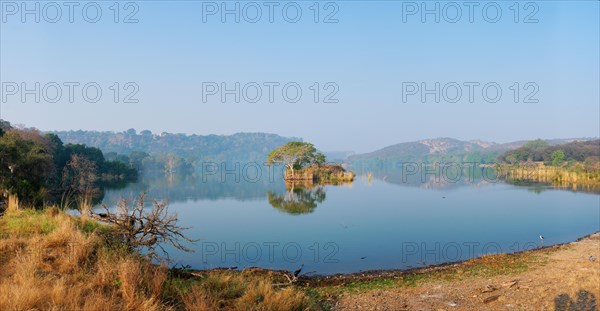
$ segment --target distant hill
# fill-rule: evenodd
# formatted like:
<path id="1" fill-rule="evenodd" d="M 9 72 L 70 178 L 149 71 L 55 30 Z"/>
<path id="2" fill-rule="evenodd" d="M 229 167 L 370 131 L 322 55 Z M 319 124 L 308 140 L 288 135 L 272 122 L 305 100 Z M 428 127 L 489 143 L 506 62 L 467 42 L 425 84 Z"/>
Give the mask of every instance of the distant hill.
<path id="1" fill-rule="evenodd" d="M 338 163 L 342 163 L 350 156 L 354 154 L 354 152 L 352 151 L 325 151 L 323 152 L 326 157 L 328 162 Z"/>
<path id="2" fill-rule="evenodd" d="M 138 133 L 131 129 L 123 132 L 75 131 L 58 131 L 52 132 L 59 136 L 64 143 L 82 144 L 100 148 L 106 153 L 113 152 L 128 155 L 135 151 L 145 152 L 152 155 L 161 154 L 173 154 L 183 158 L 194 159 L 200 161 L 229 162 L 245 162 L 252 161 L 263 162 L 271 150 L 290 141 L 301 141 L 301 138 L 283 137 L 275 134 L 261 133 L 238 133 L 231 135 L 191 135 L 166 133 L 154 134 L 146 130 Z"/>
<path id="3" fill-rule="evenodd" d="M 488 142 L 479 140 L 463 141 L 451 138 L 436 138 L 396 144 L 368 153 L 349 156 L 345 161 L 356 166 L 368 166 L 380 164 L 386 162 L 447 162 L 456 161 L 486 163 L 495 162 L 498 157 L 508 151 L 516 149 L 526 144 L 527 140 L 500 144 L 492 142 Z M 550 145 L 562 144 L 574 141 L 586 141 L 591 139 L 585 138 L 579 139 L 551 139 L 545 141 Z"/>

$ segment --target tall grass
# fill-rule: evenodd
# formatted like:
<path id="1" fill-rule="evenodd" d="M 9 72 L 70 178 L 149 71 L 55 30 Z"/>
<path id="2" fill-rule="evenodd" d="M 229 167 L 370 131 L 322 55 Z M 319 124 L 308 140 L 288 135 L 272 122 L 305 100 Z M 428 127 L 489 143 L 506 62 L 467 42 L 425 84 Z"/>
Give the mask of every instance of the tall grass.
<path id="1" fill-rule="evenodd" d="M 540 162 L 537 162 L 526 165 L 497 165 L 496 168 L 500 176 L 506 180 L 515 182 L 524 181 L 535 182 L 553 185 L 557 187 L 570 188 L 574 190 L 581 189 L 579 190 L 598 192 L 600 189 L 600 171 L 592 171 L 576 170 L 564 167 L 547 166 Z"/>
<path id="2" fill-rule="evenodd" d="M 49 209 L 45 211 L 19 210 L 8 212 L 0 218 L 0 254 L 0 310 L 213 310 L 217 309 L 240 310 L 311 310 L 320 308 L 300 290 L 293 288 L 275 288 L 270 277 L 227 271 L 216 271 L 197 278 L 177 278 L 167 267 L 154 265 L 140 255 L 117 243 L 107 241 L 105 233 L 111 229 L 90 220 L 82 220 L 65 214 L 57 209 Z"/>

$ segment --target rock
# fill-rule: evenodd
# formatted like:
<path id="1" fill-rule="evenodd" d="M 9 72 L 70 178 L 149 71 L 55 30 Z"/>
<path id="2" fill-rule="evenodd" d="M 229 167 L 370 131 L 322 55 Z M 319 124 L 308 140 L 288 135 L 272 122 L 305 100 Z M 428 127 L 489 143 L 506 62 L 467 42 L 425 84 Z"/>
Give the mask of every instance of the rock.
<path id="1" fill-rule="evenodd" d="M 480 292 L 485 293 L 492 292 L 498 289 L 498 288 L 492 285 L 488 285 Z"/>
<path id="2" fill-rule="evenodd" d="M 483 300 L 483 303 L 487 303 L 485 304 L 492 302 L 496 300 L 501 296 L 499 295 L 493 295 L 488 297 Z"/>
<path id="3" fill-rule="evenodd" d="M 510 288 L 511 287 L 518 283 L 518 280 L 513 280 L 502 284 L 502 287 L 506 288 Z"/>

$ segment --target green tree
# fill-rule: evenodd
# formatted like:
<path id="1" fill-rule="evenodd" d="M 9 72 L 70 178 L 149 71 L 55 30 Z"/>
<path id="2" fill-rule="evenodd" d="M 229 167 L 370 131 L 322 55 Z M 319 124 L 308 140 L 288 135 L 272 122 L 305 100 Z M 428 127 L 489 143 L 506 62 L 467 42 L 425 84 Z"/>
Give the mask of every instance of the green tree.
<path id="1" fill-rule="evenodd" d="M 143 161 L 145 159 L 151 156 L 148 153 L 139 151 L 133 151 L 129 156 L 129 165 L 134 168 L 138 170 L 138 171 L 142 169 Z"/>
<path id="2" fill-rule="evenodd" d="M 63 198 L 70 193 L 82 196 L 82 201 L 89 205 L 91 198 L 97 191 L 92 189 L 97 185 L 106 181 L 106 185 L 122 181 L 134 181 L 137 177 L 137 171 L 129 166 L 130 158 L 116 155 L 116 161 L 106 161 L 100 149 L 83 145 L 64 145 L 60 138 L 55 134 L 44 134 L 34 129 L 13 129 L 8 122 L 0 120 L 0 195 L 16 195 L 21 203 L 37 207 L 48 201 L 55 201 Z M 124 162 L 117 160 L 123 158 Z"/>
<path id="3" fill-rule="evenodd" d="M 563 150 L 561 149 L 557 149 L 559 150 L 554 151 L 551 156 L 552 162 L 551 162 L 553 166 L 558 166 L 562 165 L 565 159 L 565 154 Z"/>
<path id="4" fill-rule="evenodd" d="M 318 166 L 319 166 L 326 163 L 326 156 L 322 153 L 318 152 L 315 154 L 314 163 Z"/>
<path id="5" fill-rule="evenodd" d="M 0 139 L 0 188 L 9 193 L 17 196 L 23 203 L 37 205 L 43 202 L 50 177 L 54 172 L 54 168 L 51 155 L 47 151 L 44 145 L 23 138 L 18 131 L 7 131 Z"/>
<path id="6" fill-rule="evenodd" d="M 313 144 L 302 142 L 288 142 L 288 143 L 277 148 L 270 152 L 267 158 L 266 165 L 272 165 L 276 163 L 283 163 L 291 172 L 293 178 L 294 175 L 294 170 L 301 169 L 307 165 L 312 164 L 320 164 L 325 162 L 325 156 L 321 153 L 317 151 Z"/>
<path id="7" fill-rule="evenodd" d="M 12 128 L 10 124 L 10 122 L 0 119 L 0 137 L 4 135 L 4 133 L 5 133 Z"/>

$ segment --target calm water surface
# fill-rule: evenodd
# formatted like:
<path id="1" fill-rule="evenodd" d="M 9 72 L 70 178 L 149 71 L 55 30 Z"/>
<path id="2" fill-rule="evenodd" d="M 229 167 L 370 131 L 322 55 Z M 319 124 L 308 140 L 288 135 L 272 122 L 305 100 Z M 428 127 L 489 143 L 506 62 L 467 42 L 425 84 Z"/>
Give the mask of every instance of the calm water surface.
<path id="1" fill-rule="evenodd" d="M 178 213 L 181 225 L 192 227 L 186 235 L 199 240 L 193 247 L 194 254 L 171 250 L 170 255 L 178 265 L 188 265 L 197 269 L 224 267 L 244 268 L 254 266 L 276 269 L 294 270 L 304 263 L 304 271 L 322 274 L 343 273 L 383 269 L 402 269 L 444 262 L 461 260 L 484 254 L 515 251 L 539 247 L 542 242 L 538 236 L 544 235 L 543 246 L 572 241 L 583 236 L 600 230 L 600 195 L 555 189 L 548 187 L 517 187 L 500 182 L 490 183 L 483 181 L 450 185 L 393 183 L 374 178 L 370 181 L 362 175 L 350 185 L 287 189 L 282 181 L 252 183 L 238 182 L 203 181 L 199 178 L 184 177 L 144 179 L 123 189 L 108 191 L 103 199 L 106 204 L 113 204 L 120 198 L 147 191 L 149 197 L 167 200 L 170 205 L 170 211 Z"/>

